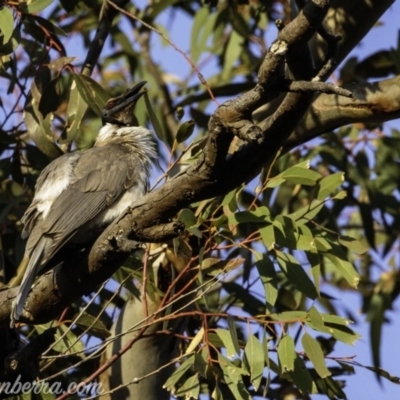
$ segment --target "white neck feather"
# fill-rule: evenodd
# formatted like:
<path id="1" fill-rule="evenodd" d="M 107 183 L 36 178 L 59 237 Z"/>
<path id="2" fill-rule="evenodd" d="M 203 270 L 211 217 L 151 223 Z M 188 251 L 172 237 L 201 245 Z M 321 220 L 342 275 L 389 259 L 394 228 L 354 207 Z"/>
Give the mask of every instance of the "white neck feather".
<path id="1" fill-rule="evenodd" d="M 94 146 L 100 147 L 109 144 L 116 143 L 130 145 L 137 154 L 145 158 L 149 162 L 153 159 L 157 158 L 151 131 L 144 127 L 120 127 L 114 124 L 106 123 L 100 130 Z"/>

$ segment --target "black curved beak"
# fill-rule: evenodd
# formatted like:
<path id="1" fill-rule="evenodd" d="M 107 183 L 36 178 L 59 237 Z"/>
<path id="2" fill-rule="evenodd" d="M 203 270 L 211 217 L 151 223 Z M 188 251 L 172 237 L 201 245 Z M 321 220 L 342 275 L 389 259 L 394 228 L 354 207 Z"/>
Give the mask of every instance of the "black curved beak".
<path id="1" fill-rule="evenodd" d="M 144 91 L 140 91 L 143 86 L 147 83 L 147 81 L 143 81 L 135 85 L 132 89 L 128 89 L 122 96 L 124 100 L 123 101 L 128 103 L 126 104 L 130 104 L 130 102 L 135 101 L 135 102 L 146 92 Z"/>
<path id="2" fill-rule="evenodd" d="M 135 116 L 133 114 L 133 110 L 138 100 L 147 91 L 141 91 L 142 87 L 148 82 L 142 81 L 130 89 L 120 96 L 109 100 L 102 111 L 102 118 L 103 124 L 108 123 L 115 124 L 121 126 L 133 126 L 137 125 L 137 121 Z"/>

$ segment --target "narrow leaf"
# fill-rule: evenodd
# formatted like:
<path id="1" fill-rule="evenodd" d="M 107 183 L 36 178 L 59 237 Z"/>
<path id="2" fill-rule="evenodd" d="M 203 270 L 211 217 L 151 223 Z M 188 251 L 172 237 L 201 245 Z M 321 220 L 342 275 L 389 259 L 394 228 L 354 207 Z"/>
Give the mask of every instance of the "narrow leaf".
<path id="1" fill-rule="evenodd" d="M 101 117 L 101 113 L 109 97 L 106 91 L 95 81 L 91 78 L 85 75 L 81 74 L 74 74 L 74 78 L 77 85 L 78 90 L 80 94 L 85 101 L 98 116 Z"/>
<path id="2" fill-rule="evenodd" d="M 237 354 L 240 354 L 240 349 L 235 322 L 232 316 L 228 316 L 227 320 L 228 324 L 229 331 L 231 335 L 232 340 L 235 350 Z"/>
<path id="3" fill-rule="evenodd" d="M 161 141 L 167 144 L 169 142 L 168 141 L 164 132 L 159 122 L 156 114 L 154 111 L 148 96 L 147 92 L 145 92 L 144 96 L 146 108 L 149 116 L 150 121 L 157 136 Z"/>
<path id="4" fill-rule="evenodd" d="M 312 377 L 303 360 L 299 355 L 296 355 L 294 366 L 294 371 L 290 371 L 289 374 L 295 384 L 301 393 L 306 395 L 309 394 L 313 394 L 317 393 L 317 388 Z"/>
<path id="5" fill-rule="evenodd" d="M 12 35 L 14 28 L 14 19 L 12 11 L 9 8 L 5 7 L 0 7 L 0 16 L 1 24 L 0 29 L 3 35 L 2 45 L 5 45 L 10 39 Z"/>
<path id="6" fill-rule="evenodd" d="M 331 375 L 331 372 L 327 369 L 323 353 L 321 348 L 317 340 L 307 333 L 305 333 L 302 338 L 302 344 L 305 352 L 315 368 L 320 377 L 324 378 Z"/>
<path id="7" fill-rule="evenodd" d="M 247 360 L 248 365 L 250 369 L 250 378 L 256 392 L 259 389 L 263 375 L 264 365 L 265 365 L 263 345 L 251 334 L 247 343 L 245 347 L 244 353 Z"/>
<path id="8" fill-rule="evenodd" d="M 184 354 L 187 355 L 194 351 L 202 340 L 203 340 L 204 333 L 204 329 L 205 328 L 201 327 L 195 336 L 190 343 L 186 350 Z"/>
<path id="9" fill-rule="evenodd" d="M 364 246 L 360 241 L 354 238 L 347 236 L 340 236 L 339 239 L 339 243 L 344 246 L 348 248 L 350 250 L 360 255 L 364 254 L 368 251 L 368 247 Z"/>
<path id="10" fill-rule="evenodd" d="M 296 357 L 294 339 L 290 336 L 286 334 L 280 339 L 278 346 L 278 355 L 282 371 L 283 372 L 294 371 L 294 361 Z"/>
<path id="11" fill-rule="evenodd" d="M 71 143 L 76 137 L 78 135 L 80 126 L 88 106 L 84 99 L 80 93 L 77 86 L 76 80 L 74 79 L 71 85 L 68 105 L 67 110 L 67 118 L 65 127 L 59 140 L 59 143 L 63 144 L 66 143 Z"/>
<path id="12" fill-rule="evenodd" d="M 266 310 L 270 313 L 273 309 L 278 296 L 278 282 L 274 265 L 268 256 L 257 253 L 257 260 L 255 263 L 262 282 L 264 287 L 266 304 Z"/>
<path id="13" fill-rule="evenodd" d="M 306 168 L 302 168 L 298 166 L 294 166 L 279 174 L 277 177 L 285 179 L 293 183 L 297 184 L 313 186 L 322 176 L 317 172 Z"/>
<path id="14" fill-rule="evenodd" d="M 308 318 L 315 328 L 316 329 L 321 328 L 324 326 L 324 322 L 322 317 L 318 310 L 313 306 L 312 306 L 308 312 Z"/>
<path id="15" fill-rule="evenodd" d="M 357 288 L 360 278 L 358 273 L 350 262 L 345 259 L 342 252 L 336 249 L 335 254 L 328 253 L 328 252 L 322 254 L 333 263 L 332 264 L 336 266 L 343 277 L 352 287 Z"/>
<path id="16" fill-rule="evenodd" d="M 186 372 L 188 370 L 193 366 L 194 360 L 194 355 L 192 355 L 186 359 L 174 372 L 168 379 L 166 383 L 162 387 L 166 389 L 169 391 L 173 390 L 176 384 Z"/>
<path id="17" fill-rule="evenodd" d="M 344 180 L 344 173 L 342 172 L 339 172 L 332 174 L 325 177 L 320 181 L 318 185 L 318 189 L 317 200 L 323 200 L 327 197 L 331 195 L 343 182 Z"/>
<path id="18" fill-rule="evenodd" d="M 286 276 L 289 282 L 293 284 L 297 289 L 303 293 L 308 297 L 314 300 L 318 297 L 318 293 L 313 283 L 307 274 L 296 259 L 290 254 L 275 250 L 277 256 L 277 260 L 280 267 L 282 271 Z"/>
<path id="19" fill-rule="evenodd" d="M 55 71 L 58 71 L 62 69 L 67 65 L 77 60 L 79 58 L 75 57 L 68 57 L 64 56 L 66 57 L 61 57 L 55 60 L 48 64 L 48 68 Z"/>
<path id="20" fill-rule="evenodd" d="M 216 333 L 223 343 L 227 351 L 227 356 L 231 358 L 235 356 L 235 355 L 239 355 L 236 351 L 235 345 L 234 345 L 231 333 L 227 330 L 219 328 L 215 330 Z"/>
<path id="21" fill-rule="evenodd" d="M 51 4 L 52 4 L 53 0 L 27 0 L 26 2 L 22 3 L 22 4 L 26 6 L 28 12 L 32 14 L 37 13 L 43 10 Z"/>

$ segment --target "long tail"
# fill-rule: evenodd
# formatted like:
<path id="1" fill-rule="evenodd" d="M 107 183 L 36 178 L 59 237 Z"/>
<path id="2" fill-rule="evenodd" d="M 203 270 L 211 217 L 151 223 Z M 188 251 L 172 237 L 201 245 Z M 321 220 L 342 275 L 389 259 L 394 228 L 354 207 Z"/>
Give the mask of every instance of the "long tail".
<path id="1" fill-rule="evenodd" d="M 14 327 L 15 322 L 19 320 L 24 308 L 25 302 L 37 273 L 41 268 L 42 266 L 40 262 L 42 255 L 47 243 L 46 239 L 42 238 L 37 245 L 33 251 L 29 259 L 28 265 L 24 275 L 16 298 L 13 303 L 13 307 L 10 318 L 11 319 L 10 326 Z M 25 257 L 21 264 L 27 262 Z"/>

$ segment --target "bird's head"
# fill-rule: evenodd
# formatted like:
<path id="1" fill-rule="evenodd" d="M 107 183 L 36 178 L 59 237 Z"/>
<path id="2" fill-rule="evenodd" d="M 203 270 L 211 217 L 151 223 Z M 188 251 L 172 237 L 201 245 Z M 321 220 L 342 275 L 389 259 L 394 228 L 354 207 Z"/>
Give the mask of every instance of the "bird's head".
<path id="1" fill-rule="evenodd" d="M 107 102 L 102 112 L 102 121 L 104 126 L 107 123 L 120 126 L 137 126 L 138 124 L 137 120 L 133 113 L 133 110 L 138 100 L 146 91 L 140 91 L 143 86 L 148 82 L 142 81 L 135 86 L 131 89 L 127 90 L 125 93 L 118 97 L 112 98 Z"/>

